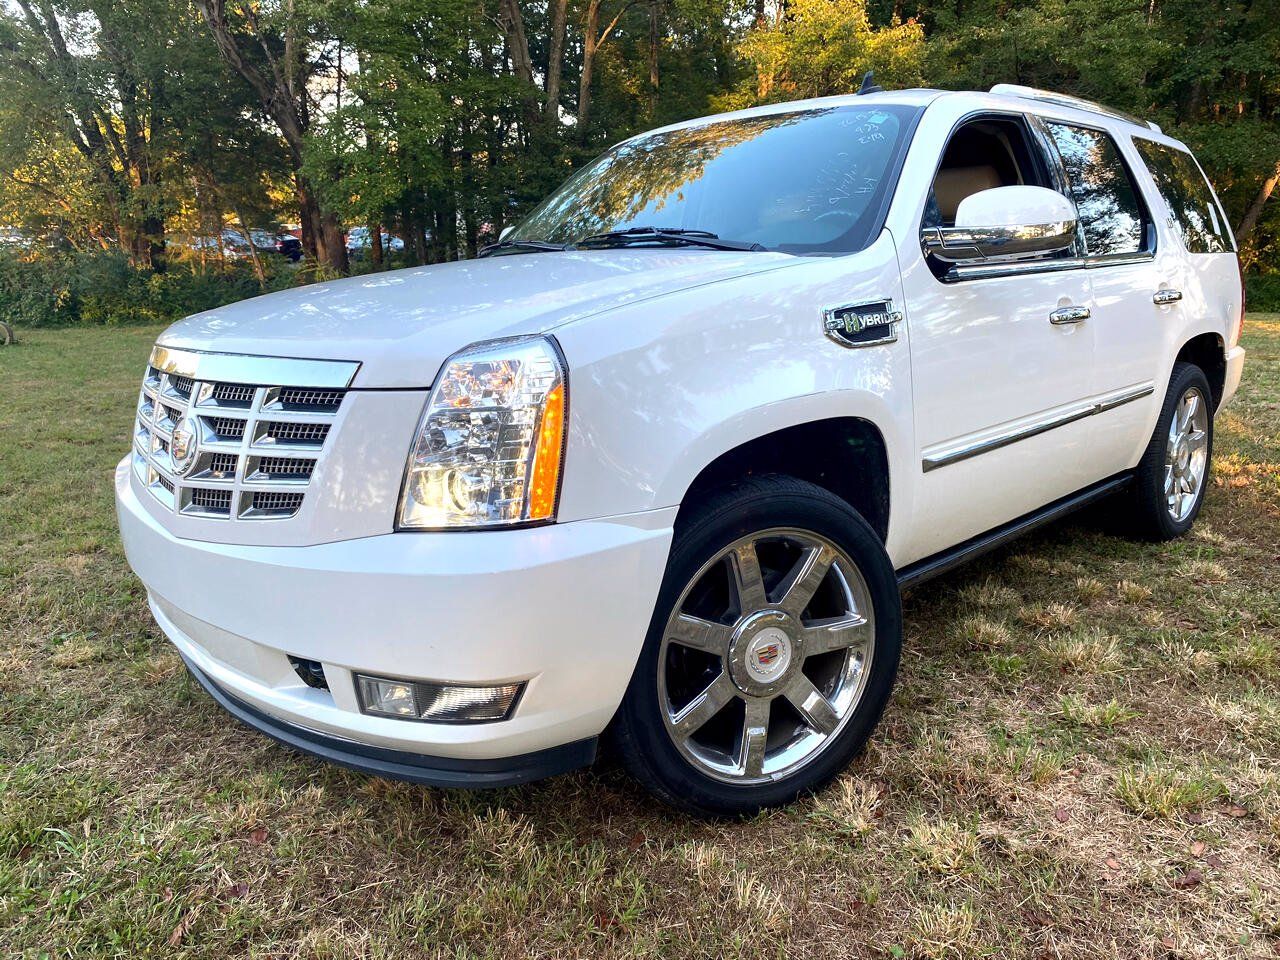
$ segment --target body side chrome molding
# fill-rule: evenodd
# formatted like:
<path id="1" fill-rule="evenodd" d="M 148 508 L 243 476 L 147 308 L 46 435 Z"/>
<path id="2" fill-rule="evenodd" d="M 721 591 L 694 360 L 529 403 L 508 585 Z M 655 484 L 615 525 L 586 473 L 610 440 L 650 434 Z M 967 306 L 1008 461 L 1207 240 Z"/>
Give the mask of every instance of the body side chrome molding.
<path id="1" fill-rule="evenodd" d="M 302 386 L 331 389 L 348 388 L 361 364 L 354 361 L 306 359 L 195 351 L 168 347 L 157 344 L 151 353 L 150 365 L 158 371 L 195 380 L 261 386 Z"/>
<path id="2" fill-rule="evenodd" d="M 1150 262 L 1155 259 L 1155 253 L 1137 253 L 1099 256 L 1019 261 L 991 264 L 954 265 L 940 278 L 943 283 L 954 283 L 964 281 L 1081 269 L 1088 270 Z"/>
<path id="3" fill-rule="evenodd" d="M 1154 382 L 1147 381 L 1051 411 L 1007 429 L 987 436 L 944 444 L 925 452 L 922 462 L 923 473 L 1001 448 L 1145 397 L 1154 393 Z"/>

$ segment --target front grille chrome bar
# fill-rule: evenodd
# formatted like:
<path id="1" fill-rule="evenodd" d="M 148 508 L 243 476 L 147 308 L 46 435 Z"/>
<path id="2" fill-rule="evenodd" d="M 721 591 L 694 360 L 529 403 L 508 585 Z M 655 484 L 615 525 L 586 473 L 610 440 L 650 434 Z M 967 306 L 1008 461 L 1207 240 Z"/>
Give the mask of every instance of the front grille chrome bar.
<path id="1" fill-rule="evenodd" d="M 349 387 L 359 367 L 358 362 L 270 357 L 185 350 L 158 345 L 152 351 L 151 367 L 159 373 L 174 374 L 176 379 L 183 378 L 229 384 L 259 386 L 306 385 L 297 389 L 318 389 L 323 388 L 344 390 Z"/>

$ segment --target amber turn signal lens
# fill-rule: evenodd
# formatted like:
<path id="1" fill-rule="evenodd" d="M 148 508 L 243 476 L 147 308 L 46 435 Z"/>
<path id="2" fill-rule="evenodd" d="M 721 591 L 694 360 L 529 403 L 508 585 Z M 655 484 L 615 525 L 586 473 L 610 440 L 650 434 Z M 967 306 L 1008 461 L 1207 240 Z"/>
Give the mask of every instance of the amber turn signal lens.
<path id="1" fill-rule="evenodd" d="M 533 467 L 529 500 L 529 519 L 549 519 L 555 516 L 564 434 L 564 387 L 561 383 L 546 394 Z"/>

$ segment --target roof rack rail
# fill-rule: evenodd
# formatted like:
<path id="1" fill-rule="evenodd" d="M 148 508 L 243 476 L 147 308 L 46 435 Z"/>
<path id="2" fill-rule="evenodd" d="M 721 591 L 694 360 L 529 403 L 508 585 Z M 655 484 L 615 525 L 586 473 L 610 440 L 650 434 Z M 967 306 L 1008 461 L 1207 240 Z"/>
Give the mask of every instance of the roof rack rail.
<path id="1" fill-rule="evenodd" d="M 988 91 L 992 94 L 1019 97 L 1086 111 L 1123 120 L 1141 126 L 1146 127 L 1158 133 L 1164 132 L 1155 122 L 1144 120 L 1127 113 L 1078 97 L 1016 84 L 1001 83 L 993 86 Z"/>

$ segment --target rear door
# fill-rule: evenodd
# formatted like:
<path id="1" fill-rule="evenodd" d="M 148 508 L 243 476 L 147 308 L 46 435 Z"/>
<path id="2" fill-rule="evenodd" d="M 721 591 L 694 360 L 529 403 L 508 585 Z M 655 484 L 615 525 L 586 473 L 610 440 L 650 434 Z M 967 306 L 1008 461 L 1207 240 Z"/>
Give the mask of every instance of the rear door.
<path id="1" fill-rule="evenodd" d="M 1189 152 L 1175 146 L 1134 135 L 1130 146 L 1151 180 L 1154 207 L 1167 235 L 1166 248 L 1176 255 L 1179 285 L 1166 284 L 1165 295 L 1181 295 L 1176 301 L 1185 328 L 1169 327 L 1166 367 L 1188 332 L 1203 332 L 1206 324 L 1228 338 L 1236 331 L 1239 314 L 1239 270 L 1234 239 L 1223 210 L 1200 166 Z"/>
<path id="2" fill-rule="evenodd" d="M 1076 203 L 1085 265 L 1091 282 L 1093 303 L 1090 321 L 1095 347 L 1091 392 L 1101 411 L 1090 419 L 1089 482 L 1132 468 L 1148 439 L 1165 390 L 1159 369 L 1169 312 L 1181 310 L 1179 303 L 1161 304 L 1159 292 L 1181 288 L 1183 257 L 1167 243 L 1160 244 L 1154 220 L 1134 175 L 1136 160 L 1125 156 L 1116 137 L 1101 124 L 1044 118 L 1043 125 L 1061 161 L 1069 197 Z"/>

